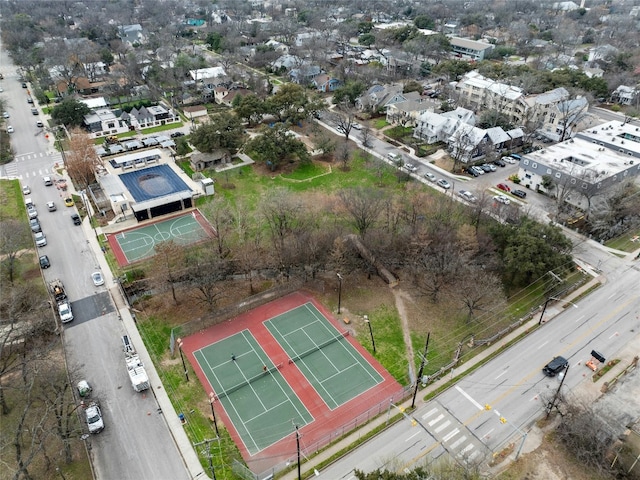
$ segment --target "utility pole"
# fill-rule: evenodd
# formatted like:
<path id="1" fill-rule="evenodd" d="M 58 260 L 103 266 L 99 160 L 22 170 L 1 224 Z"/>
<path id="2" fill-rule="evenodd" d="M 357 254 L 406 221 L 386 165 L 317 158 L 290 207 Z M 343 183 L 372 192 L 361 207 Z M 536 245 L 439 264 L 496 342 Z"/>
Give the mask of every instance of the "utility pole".
<path id="1" fill-rule="evenodd" d="M 416 380 L 416 384 L 412 401 L 411 408 L 415 408 L 415 402 L 418 391 L 419 385 L 422 377 L 427 355 L 428 348 L 430 336 L 430 331 L 428 333 L 426 341 L 425 348 L 421 363 L 417 376 Z"/>
<path id="2" fill-rule="evenodd" d="M 547 406 L 547 413 L 546 418 L 548 419 L 553 409 L 556 408 L 556 403 L 560 393 L 560 391 L 568 373 L 568 371 L 570 366 L 571 365 L 567 364 L 567 367 L 564 372 L 560 383 L 557 390 L 556 391 L 552 400 Z"/>
<path id="3" fill-rule="evenodd" d="M 298 480 L 302 480 L 301 475 L 301 471 L 300 452 L 300 448 L 299 435 L 298 426 L 296 425 L 295 427 L 296 431 L 296 435 L 297 455 L 297 462 Z"/>

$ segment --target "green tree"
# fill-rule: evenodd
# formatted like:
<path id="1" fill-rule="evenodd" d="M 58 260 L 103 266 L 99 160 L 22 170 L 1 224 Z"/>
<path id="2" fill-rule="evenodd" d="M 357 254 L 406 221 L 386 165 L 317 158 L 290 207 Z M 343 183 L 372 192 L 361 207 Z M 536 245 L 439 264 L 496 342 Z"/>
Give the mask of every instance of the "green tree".
<path id="1" fill-rule="evenodd" d="M 497 224 L 492 229 L 491 234 L 504 264 L 503 272 L 505 281 L 513 287 L 520 287 L 525 286 L 550 271 L 557 272 L 571 268 L 572 262 L 570 253 L 572 248 L 572 243 L 562 232 L 559 227 L 541 224 L 528 217 L 522 217 L 517 225 L 509 225 Z"/>
<path id="2" fill-rule="evenodd" d="M 206 38 L 205 43 L 208 44 L 210 49 L 216 52 L 221 52 L 224 44 L 224 37 L 220 33 L 216 32 L 210 32 Z"/>
<path id="3" fill-rule="evenodd" d="M 297 123 L 303 120 L 308 116 L 308 112 L 306 108 L 309 101 L 304 88 L 296 84 L 288 83 L 281 86 L 276 93 L 265 102 L 267 112 L 272 114 L 281 122 L 287 121 L 293 123 Z"/>
<path id="4" fill-rule="evenodd" d="M 333 96 L 333 100 L 332 100 L 334 104 L 341 104 L 348 103 L 351 107 L 355 106 L 357 100 L 362 94 L 366 90 L 366 86 L 363 82 L 357 81 L 349 81 L 340 87 L 335 90 Z"/>
<path id="5" fill-rule="evenodd" d="M 81 127 L 84 123 L 84 117 L 92 111 L 87 105 L 72 98 L 67 98 L 61 102 L 61 103 L 54 107 L 51 113 L 51 116 L 55 123 L 59 125 L 64 125 L 67 127 Z"/>
<path id="6" fill-rule="evenodd" d="M 376 40 L 375 35 L 374 35 L 370 33 L 359 35 L 358 42 L 361 45 L 369 46 L 375 44 Z"/>
<path id="7" fill-rule="evenodd" d="M 289 131 L 286 125 L 282 124 L 278 124 L 271 127 L 263 127 L 261 134 L 248 142 L 245 148 L 248 151 L 253 153 L 258 161 L 263 161 L 273 172 L 286 161 L 293 161 L 296 157 L 300 162 L 305 163 L 310 161 L 310 156 L 304 143 L 293 136 Z"/>
<path id="8" fill-rule="evenodd" d="M 235 152 L 241 147 L 244 141 L 244 129 L 238 117 L 234 114 L 225 112 L 212 115 L 209 122 L 200 126 L 192 133 L 190 138 L 191 142 L 196 148 L 202 152 L 212 152 L 218 149 L 226 149 Z"/>
<path id="9" fill-rule="evenodd" d="M 239 118 L 247 121 L 250 126 L 258 123 L 261 119 L 266 110 L 264 101 L 254 94 L 250 94 L 245 96 L 237 96 L 234 100 L 234 109 Z M 237 105 L 235 102 L 238 98 Z"/>
<path id="10" fill-rule="evenodd" d="M 435 27 L 435 22 L 427 15 L 419 15 L 414 18 L 414 25 L 419 29 L 434 29 Z"/>

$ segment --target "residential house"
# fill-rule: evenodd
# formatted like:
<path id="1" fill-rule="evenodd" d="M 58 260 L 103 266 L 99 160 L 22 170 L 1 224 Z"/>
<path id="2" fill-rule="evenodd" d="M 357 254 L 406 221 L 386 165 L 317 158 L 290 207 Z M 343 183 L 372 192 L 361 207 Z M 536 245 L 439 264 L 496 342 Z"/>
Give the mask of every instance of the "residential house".
<path id="1" fill-rule="evenodd" d="M 173 111 L 168 109 L 161 105 L 154 105 L 156 106 L 142 107 L 139 109 L 134 108 L 129 113 L 125 112 L 121 115 L 121 119 L 137 130 L 159 126 L 180 121 L 180 118 Z"/>
<path id="2" fill-rule="evenodd" d="M 324 73 L 322 73 L 313 78 L 311 83 L 318 91 L 327 93 L 332 92 L 341 86 L 342 82 L 339 80 Z"/>
<path id="3" fill-rule="evenodd" d="M 530 108 L 530 119 L 537 128 L 538 134 L 557 142 L 572 135 L 576 131 L 582 129 L 591 122 L 587 114 L 588 102 L 586 98 L 570 99 L 568 91 L 562 87 L 560 87 L 551 91 L 528 97 L 526 100 Z"/>
<path id="4" fill-rule="evenodd" d="M 459 107 L 452 111 L 442 113 L 426 112 L 419 116 L 417 124 L 413 136 L 430 144 L 440 142 L 446 142 L 461 125 L 475 126 L 475 115 L 472 111 Z"/>
<path id="5" fill-rule="evenodd" d="M 493 127 L 485 130 L 487 138 L 487 142 L 490 147 L 496 152 L 501 152 L 508 148 L 511 138 L 501 127 Z"/>
<path id="6" fill-rule="evenodd" d="M 118 27 L 118 35 L 122 41 L 130 46 L 137 44 L 141 44 L 145 43 L 146 39 L 143 33 L 143 27 L 139 24 L 134 24 L 132 25 L 123 25 Z"/>
<path id="7" fill-rule="evenodd" d="M 290 70 L 303 64 L 302 59 L 294 55 L 287 54 L 281 56 L 277 59 L 271 63 L 271 67 L 276 71 L 281 70 L 290 71 Z"/>
<path id="8" fill-rule="evenodd" d="M 613 93 L 611 97 L 612 101 L 619 104 L 628 106 L 638 102 L 640 94 L 639 90 L 635 88 L 623 85 L 619 85 Z"/>
<path id="9" fill-rule="evenodd" d="M 394 84 L 390 85 L 375 85 L 371 87 L 362 95 L 356 100 L 356 107 L 361 110 L 373 111 L 374 112 L 382 109 L 386 109 L 386 106 L 400 101 L 404 101 L 404 97 L 402 96 L 403 86 L 400 84 Z"/>
<path id="10" fill-rule="evenodd" d="M 481 42 L 463 38 L 455 37 L 450 37 L 450 42 L 454 56 L 477 61 L 483 60 L 487 54 L 489 52 L 494 49 L 494 45 L 489 43 Z"/>
<path id="11" fill-rule="evenodd" d="M 292 82 L 302 85 L 308 85 L 312 83 L 314 78 L 319 75 L 322 71 L 320 67 L 316 65 L 304 64 L 299 67 L 293 69 L 289 72 L 289 76 Z"/>
<path id="12" fill-rule="evenodd" d="M 222 96 L 220 103 L 230 107 L 233 105 L 233 101 L 235 97 L 240 96 L 244 97 L 253 93 L 250 89 L 244 88 L 239 87 L 237 88 L 231 88 L 223 98 Z"/>
<path id="13" fill-rule="evenodd" d="M 432 109 L 431 104 L 418 92 L 411 92 L 393 97 L 394 101 L 386 104 L 386 121 L 391 124 L 398 124 L 407 127 L 414 127 L 418 122 L 420 115 Z M 400 97 L 403 100 L 399 101 Z"/>
<path id="14" fill-rule="evenodd" d="M 84 117 L 84 125 L 88 132 L 96 137 L 112 135 L 115 135 L 129 131 L 129 126 L 125 120 L 117 118 L 116 114 L 109 107 L 104 107 L 95 109 Z"/>
<path id="15" fill-rule="evenodd" d="M 489 144 L 489 140 L 485 130 L 465 124 L 461 124 L 447 141 L 451 155 L 463 163 L 473 163 L 481 159 L 486 153 Z"/>
<path id="16" fill-rule="evenodd" d="M 506 147 L 509 150 L 515 150 L 523 146 L 525 138 L 524 131 L 520 128 L 514 128 L 506 132 L 510 139 Z"/>
<path id="17" fill-rule="evenodd" d="M 194 171 L 200 171 L 217 166 L 227 164 L 231 162 L 231 156 L 229 151 L 225 149 L 219 149 L 209 153 L 194 152 L 190 157 L 190 164 Z"/>
<path id="18" fill-rule="evenodd" d="M 220 78 L 226 77 L 227 75 L 224 69 L 224 67 L 220 66 L 212 67 L 188 71 L 192 80 L 199 83 L 204 84 L 208 83 L 207 81 Z"/>

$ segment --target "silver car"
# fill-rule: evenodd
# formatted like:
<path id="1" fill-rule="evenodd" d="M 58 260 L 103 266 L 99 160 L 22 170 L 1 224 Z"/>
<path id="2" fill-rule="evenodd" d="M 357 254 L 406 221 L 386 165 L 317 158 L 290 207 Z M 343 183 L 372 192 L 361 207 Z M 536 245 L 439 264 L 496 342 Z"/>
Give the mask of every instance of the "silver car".
<path id="1" fill-rule="evenodd" d="M 437 185 L 445 189 L 450 189 L 451 187 L 451 186 L 448 181 L 447 181 L 443 179 L 439 179 L 436 183 L 437 183 Z"/>

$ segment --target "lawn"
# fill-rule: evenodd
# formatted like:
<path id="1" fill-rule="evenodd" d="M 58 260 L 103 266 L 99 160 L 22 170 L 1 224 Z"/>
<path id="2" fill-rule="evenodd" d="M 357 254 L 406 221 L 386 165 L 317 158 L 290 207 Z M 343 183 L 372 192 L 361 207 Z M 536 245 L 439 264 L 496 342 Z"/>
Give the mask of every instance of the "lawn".
<path id="1" fill-rule="evenodd" d="M 640 230 L 636 229 L 610 240 L 605 243 L 606 246 L 612 248 L 628 252 L 632 252 L 640 248 Z"/>

